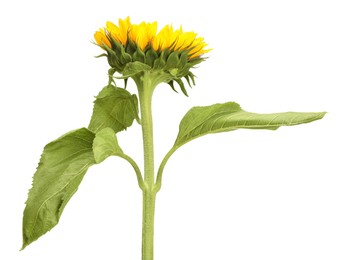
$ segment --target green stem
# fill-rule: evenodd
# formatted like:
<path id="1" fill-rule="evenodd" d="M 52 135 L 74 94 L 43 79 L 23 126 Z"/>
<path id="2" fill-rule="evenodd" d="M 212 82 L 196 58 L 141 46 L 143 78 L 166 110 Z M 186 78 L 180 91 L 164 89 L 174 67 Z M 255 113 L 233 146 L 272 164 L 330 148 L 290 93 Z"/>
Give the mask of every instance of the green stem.
<path id="1" fill-rule="evenodd" d="M 140 104 L 141 110 L 141 122 L 143 138 L 144 158 L 144 180 L 149 189 L 152 189 L 154 184 L 154 158 L 153 135 L 153 131 L 152 114 L 151 110 L 152 92 L 148 89 L 139 89 Z M 144 87 L 148 87 L 147 84 L 144 84 Z"/>
<path id="2" fill-rule="evenodd" d="M 135 171 L 137 178 L 138 184 L 142 191 L 143 189 L 144 191 L 145 185 L 141 172 L 138 166 L 134 160 L 130 157 L 128 155 L 121 153 L 117 153 L 119 154 L 113 154 L 124 159 L 129 162 Z"/>
<path id="3" fill-rule="evenodd" d="M 154 256 L 154 248 L 153 250 L 154 242 L 154 220 L 155 206 L 156 192 L 146 191 L 144 192 L 143 193 L 143 219 L 142 240 L 142 260 L 153 260 Z"/>
<path id="4" fill-rule="evenodd" d="M 159 167 L 157 175 L 156 183 L 154 189 L 156 193 L 161 189 L 162 181 L 162 177 L 164 168 L 166 164 L 171 156 L 179 147 L 173 147 L 165 156 L 162 161 Z"/>
<path id="5" fill-rule="evenodd" d="M 143 200 L 142 245 L 142 260 L 153 260 L 154 221 L 155 204 L 156 194 L 154 190 L 155 183 L 154 178 L 154 158 L 153 135 L 152 108 L 152 97 L 153 91 L 156 85 L 152 77 L 149 72 L 143 72 L 145 73 L 134 79 L 137 85 L 138 89 L 140 104 L 142 133 L 143 137 L 144 159 L 144 179 Z"/>

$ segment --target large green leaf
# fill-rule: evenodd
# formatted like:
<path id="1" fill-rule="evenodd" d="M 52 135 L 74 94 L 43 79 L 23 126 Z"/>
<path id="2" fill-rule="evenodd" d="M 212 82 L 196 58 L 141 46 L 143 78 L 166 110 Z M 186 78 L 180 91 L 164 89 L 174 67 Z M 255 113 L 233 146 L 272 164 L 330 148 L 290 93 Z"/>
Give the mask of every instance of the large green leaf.
<path id="1" fill-rule="evenodd" d="M 22 249 L 50 230 L 57 224 L 65 206 L 76 191 L 85 174 L 89 167 L 95 163 L 92 147 L 95 134 L 85 128 L 82 128 L 66 134 L 45 146 L 42 156 L 36 172 L 34 176 L 31 190 L 29 192 L 23 219 L 23 245 Z"/>
<path id="2" fill-rule="evenodd" d="M 179 132 L 174 146 L 178 147 L 196 138 L 207 134 L 231 131 L 238 129 L 263 129 L 274 130 L 282 126 L 289 126 L 307 123 L 323 118 L 325 112 L 312 113 L 302 112 L 291 112 L 267 114 L 259 114 L 247 112 L 241 109 L 239 104 L 232 102 L 201 107 L 195 107 L 189 110 L 180 123 Z"/>
<path id="3" fill-rule="evenodd" d="M 106 159 L 108 156 L 115 155 L 123 154 L 123 152 L 118 143 L 116 135 L 113 129 L 109 128 L 104 128 L 106 129 L 103 129 L 97 133 L 93 143 L 93 148 L 94 156 L 96 163 L 99 163 Z"/>
<path id="4" fill-rule="evenodd" d="M 216 104 L 210 106 L 194 107 L 187 112 L 180 123 L 178 136 L 173 146 L 163 159 L 158 170 L 156 185 L 156 191 L 160 190 L 164 167 L 171 156 L 177 149 L 186 143 L 194 139 L 208 134 L 231 131 L 239 129 L 260 129 L 275 130 L 282 126 L 291 126 L 311 122 L 323 118 L 326 112 L 313 112 L 309 113 L 305 112 L 293 112 L 266 114 L 259 114 L 243 111 L 238 103 L 229 102 L 228 103 Z"/>
<path id="5" fill-rule="evenodd" d="M 113 129 L 116 133 L 123 130 L 132 125 L 134 119 L 139 121 L 138 112 L 138 100 L 136 95 L 131 95 L 127 90 L 109 85 L 103 88 L 99 94 L 94 102 L 94 107 L 92 117 L 88 128 L 92 131 L 96 133 L 104 128 L 109 127 Z"/>

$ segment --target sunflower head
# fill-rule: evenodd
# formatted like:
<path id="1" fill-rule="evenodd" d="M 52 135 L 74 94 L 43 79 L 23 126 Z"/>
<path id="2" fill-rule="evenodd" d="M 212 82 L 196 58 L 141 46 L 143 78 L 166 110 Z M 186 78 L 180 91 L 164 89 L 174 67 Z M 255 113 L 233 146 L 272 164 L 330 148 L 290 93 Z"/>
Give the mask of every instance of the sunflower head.
<path id="1" fill-rule="evenodd" d="M 107 52 L 99 56 L 106 56 L 111 67 L 109 75 L 111 77 L 117 72 L 121 74 L 123 78 L 132 77 L 134 80 L 139 75 L 147 71 L 155 73 L 159 76 L 159 81 L 168 83 L 173 87 L 174 81 L 180 85 L 182 91 L 187 94 L 182 81 L 182 77 L 186 79 L 188 83 L 192 82 L 194 85 L 194 76 L 190 69 L 201 62 L 205 59 L 202 55 L 208 52 L 207 45 L 202 37 L 198 37 L 196 33 L 192 32 L 184 32 L 181 27 L 175 30 L 171 25 L 167 25 L 157 32 L 157 22 L 148 23 L 132 24 L 128 16 L 125 20 L 119 19 L 118 26 L 111 22 L 107 22 L 105 27 L 96 32 L 94 36 L 97 45 Z"/>

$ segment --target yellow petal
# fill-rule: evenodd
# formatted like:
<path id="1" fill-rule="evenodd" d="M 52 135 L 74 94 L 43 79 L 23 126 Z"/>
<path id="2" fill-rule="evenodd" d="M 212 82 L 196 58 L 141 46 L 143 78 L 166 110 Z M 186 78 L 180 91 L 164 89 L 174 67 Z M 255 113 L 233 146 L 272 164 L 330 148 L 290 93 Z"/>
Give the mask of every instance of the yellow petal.
<path id="1" fill-rule="evenodd" d="M 103 29 L 100 29 L 100 31 L 96 31 L 94 35 L 95 40 L 98 45 L 103 46 L 103 44 L 107 45 L 108 47 L 112 47 L 111 46 L 110 42 L 106 36 L 106 35 Z"/>
<path id="2" fill-rule="evenodd" d="M 127 40 L 128 32 L 131 25 L 130 21 L 130 17 L 129 16 L 124 20 L 120 19 L 119 22 L 119 35 L 120 41 L 122 44 L 126 44 Z"/>
<path id="3" fill-rule="evenodd" d="M 148 23 L 142 22 L 141 24 L 137 25 L 134 24 L 130 26 L 129 35 L 130 39 L 134 42 L 143 50 L 151 43 L 153 38 L 155 38 L 156 33 L 157 29 L 157 22 L 152 23 Z"/>

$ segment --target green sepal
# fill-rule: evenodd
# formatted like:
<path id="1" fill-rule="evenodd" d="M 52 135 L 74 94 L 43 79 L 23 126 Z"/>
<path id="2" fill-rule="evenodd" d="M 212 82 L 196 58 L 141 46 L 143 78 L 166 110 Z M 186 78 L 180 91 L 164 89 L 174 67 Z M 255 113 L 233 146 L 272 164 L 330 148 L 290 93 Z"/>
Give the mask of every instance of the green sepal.
<path id="1" fill-rule="evenodd" d="M 160 57 L 154 61 L 154 63 L 153 68 L 156 69 L 160 69 L 160 70 L 164 68 L 166 65 L 166 61 L 165 61 Z"/>
<path id="2" fill-rule="evenodd" d="M 172 90 L 176 92 L 177 93 L 179 92 L 175 89 L 174 85 L 174 81 L 172 80 L 167 83 L 171 86 Z"/>
<path id="3" fill-rule="evenodd" d="M 167 59 L 166 65 L 165 69 L 171 69 L 176 68 L 177 70 L 180 61 L 177 51 L 176 53 L 175 51 L 171 53 Z"/>
<path id="4" fill-rule="evenodd" d="M 174 81 L 175 81 L 179 84 L 180 88 L 184 95 L 186 95 L 188 98 L 188 94 L 183 83 L 181 79 L 174 79 Z"/>
<path id="5" fill-rule="evenodd" d="M 117 53 L 112 52 L 108 54 L 108 62 L 111 67 L 117 69 L 115 70 L 120 71 L 122 67 L 121 66 L 118 62 L 118 58 L 116 54 Z"/>
<path id="6" fill-rule="evenodd" d="M 109 56 L 105 53 L 95 56 L 95 58 L 106 57 L 107 57 Z"/>
<path id="7" fill-rule="evenodd" d="M 111 34 L 109 33 L 107 33 L 107 39 L 108 37 L 110 44 L 111 42 L 111 47 L 115 52 L 119 52 L 119 49 L 120 51 L 122 45 L 121 44 L 121 43 L 117 41 L 112 37 L 111 38 Z"/>
<path id="8" fill-rule="evenodd" d="M 185 80 L 186 78 L 187 83 L 191 88 L 192 86 L 191 81 L 189 75 L 184 76 Z"/>
<path id="9" fill-rule="evenodd" d="M 160 59 L 164 61 L 165 63 L 166 64 L 171 51 L 168 49 L 166 49 L 162 51 L 160 57 Z"/>
<path id="10" fill-rule="evenodd" d="M 191 72 L 189 72 L 188 75 L 192 81 L 193 85 L 197 84 L 195 82 L 195 75 Z"/>
<path id="11" fill-rule="evenodd" d="M 152 48 L 150 48 L 146 53 L 146 62 L 149 66 L 153 67 L 154 66 L 154 62 L 158 57 L 158 55 L 156 51 Z"/>
<path id="12" fill-rule="evenodd" d="M 188 72 L 189 74 L 191 68 L 192 68 L 191 64 L 187 63 L 184 67 L 178 70 L 178 72 L 177 76 L 179 77 L 183 77 L 187 75 L 188 75 Z"/>
<path id="13" fill-rule="evenodd" d="M 146 57 L 144 52 L 138 47 L 137 48 L 137 49 L 133 55 L 133 60 L 134 62 L 138 61 L 136 62 L 146 63 Z"/>
<path id="14" fill-rule="evenodd" d="M 130 54 L 131 56 L 135 53 L 137 49 L 137 45 L 132 41 L 131 41 L 130 37 L 127 37 L 127 39 L 126 52 Z"/>
<path id="15" fill-rule="evenodd" d="M 178 65 L 179 69 L 185 68 L 183 67 L 186 65 L 188 61 L 188 53 L 187 51 L 183 51 L 180 56 L 179 64 Z"/>
<path id="16" fill-rule="evenodd" d="M 186 80 L 188 84 L 190 87 L 195 86 L 195 78 L 194 80 L 195 75 L 191 72 L 188 72 L 188 74 L 184 76 L 183 76 Z"/>
<path id="17" fill-rule="evenodd" d="M 107 51 L 108 55 L 107 57 L 109 65 L 113 68 L 117 70 L 116 71 L 120 72 L 123 68 L 122 64 L 120 63 L 117 55 L 115 51 L 107 46 L 105 45 L 103 45 L 103 48 Z"/>
<path id="18" fill-rule="evenodd" d="M 124 68 L 126 64 L 133 61 L 132 54 L 134 54 L 128 51 L 130 50 L 125 49 L 125 47 L 119 42 L 112 38 L 110 34 L 108 34 L 109 39 L 112 46 L 111 49 L 114 51 L 115 55 L 112 55 L 112 63 L 115 64 L 116 68 L 117 71 L 121 73 Z M 110 55 L 110 51 L 107 50 L 109 55 Z M 134 45 L 133 48 L 134 49 L 135 49 Z"/>
<path id="19" fill-rule="evenodd" d="M 127 63 L 132 62 L 132 58 L 130 54 L 126 53 L 123 46 L 121 44 L 120 48 L 121 46 L 120 51 L 120 60 L 122 64 L 126 64 Z"/>
<path id="20" fill-rule="evenodd" d="M 204 61 L 205 59 L 204 58 L 196 57 L 196 58 L 189 60 L 188 64 L 192 65 L 190 66 L 192 67 Z"/>

